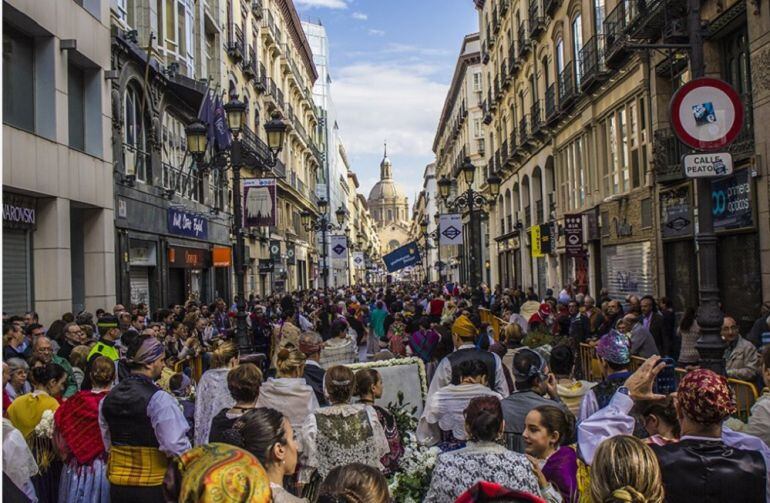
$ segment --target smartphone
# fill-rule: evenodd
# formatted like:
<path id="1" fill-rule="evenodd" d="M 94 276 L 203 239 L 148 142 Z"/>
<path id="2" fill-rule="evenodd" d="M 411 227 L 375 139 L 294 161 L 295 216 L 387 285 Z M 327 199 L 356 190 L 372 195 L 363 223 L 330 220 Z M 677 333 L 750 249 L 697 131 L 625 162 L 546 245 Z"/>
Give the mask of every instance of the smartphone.
<path id="1" fill-rule="evenodd" d="M 675 361 L 671 358 L 662 358 L 658 365 L 665 365 L 665 366 L 656 377 L 654 385 L 654 392 L 659 394 L 666 395 L 675 392 L 678 386 L 678 380 L 675 365 Z"/>

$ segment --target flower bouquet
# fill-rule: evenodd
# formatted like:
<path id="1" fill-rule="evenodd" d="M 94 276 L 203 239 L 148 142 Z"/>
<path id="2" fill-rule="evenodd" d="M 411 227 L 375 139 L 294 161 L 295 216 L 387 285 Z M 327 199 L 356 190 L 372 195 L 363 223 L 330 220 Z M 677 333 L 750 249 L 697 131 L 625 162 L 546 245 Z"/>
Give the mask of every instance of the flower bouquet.
<path id="1" fill-rule="evenodd" d="M 422 501 L 427 493 L 431 480 L 433 469 L 440 451 L 439 447 L 427 447 L 419 444 L 414 433 L 410 432 L 405 436 L 404 447 L 404 454 L 400 461 L 398 471 L 389 479 L 389 490 L 394 502 L 399 503 L 418 503 Z"/>

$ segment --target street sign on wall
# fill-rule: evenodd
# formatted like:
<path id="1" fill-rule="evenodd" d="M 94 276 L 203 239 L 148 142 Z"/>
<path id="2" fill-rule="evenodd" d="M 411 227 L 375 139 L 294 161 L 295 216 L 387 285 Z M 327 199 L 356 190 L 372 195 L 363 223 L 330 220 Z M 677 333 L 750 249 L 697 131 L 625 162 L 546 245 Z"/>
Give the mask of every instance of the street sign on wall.
<path id="1" fill-rule="evenodd" d="M 724 152 L 718 153 L 705 153 L 686 155 L 683 157 L 683 161 L 685 174 L 688 178 L 706 178 L 724 176 L 729 175 L 733 173 L 733 164 L 731 154 Z"/>
<path id="2" fill-rule="evenodd" d="M 721 149 L 733 142 L 740 132 L 743 124 L 744 112 L 740 97 L 731 85 L 722 80 L 711 78 L 697 78 L 683 85 L 672 97 L 670 107 L 671 124 L 676 135 L 683 143 L 697 150 L 712 151 Z"/>
<path id="3" fill-rule="evenodd" d="M 576 257 L 584 255 L 585 251 L 583 245 L 584 241 L 583 232 L 583 221 L 582 214 L 566 214 L 564 217 L 565 249 L 566 255 L 569 257 Z"/>
<path id="4" fill-rule="evenodd" d="M 727 178 L 711 181 L 713 223 L 715 230 L 742 228 L 753 226 L 753 211 L 751 203 L 751 183 L 748 170 L 744 169 Z"/>

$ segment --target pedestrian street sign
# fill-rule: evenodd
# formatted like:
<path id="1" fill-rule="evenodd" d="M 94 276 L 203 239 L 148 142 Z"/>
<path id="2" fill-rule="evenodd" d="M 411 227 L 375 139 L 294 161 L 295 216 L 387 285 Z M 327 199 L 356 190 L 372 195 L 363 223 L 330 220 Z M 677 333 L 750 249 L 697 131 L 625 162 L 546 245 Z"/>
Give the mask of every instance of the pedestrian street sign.
<path id="1" fill-rule="evenodd" d="M 684 174 L 689 178 L 708 178 L 729 175 L 733 173 L 733 161 L 730 153 L 724 152 L 718 153 L 704 153 L 687 155 L 683 156 Z"/>
<path id="2" fill-rule="evenodd" d="M 694 149 L 704 151 L 714 151 L 723 149 L 735 140 L 742 129 L 744 118 L 744 109 L 739 95 L 731 85 L 720 79 L 704 77 L 694 79 L 683 85 L 672 97 L 670 104 L 670 117 L 673 130 L 680 141 Z"/>

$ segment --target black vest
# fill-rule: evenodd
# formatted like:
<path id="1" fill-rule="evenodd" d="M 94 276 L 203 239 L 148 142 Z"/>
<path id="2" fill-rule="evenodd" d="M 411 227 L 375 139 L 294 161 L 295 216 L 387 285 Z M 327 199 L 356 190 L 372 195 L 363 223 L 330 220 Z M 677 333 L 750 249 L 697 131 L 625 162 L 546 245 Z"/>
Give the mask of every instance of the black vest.
<path id="1" fill-rule="evenodd" d="M 447 356 L 452 370 L 452 374 L 451 384 L 460 385 L 459 365 L 464 361 L 479 360 L 485 364 L 487 371 L 487 382 L 490 389 L 495 390 L 496 374 L 496 362 L 494 356 L 491 352 L 474 348 L 465 348 L 454 351 Z"/>
<path id="2" fill-rule="evenodd" d="M 623 371 L 609 379 L 606 378 L 600 382 L 592 389 L 600 409 L 606 407 L 609 403 L 617 390 L 622 387 L 626 380 L 631 374 L 627 371 Z"/>
<path id="3" fill-rule="evenodd" d="M 743 450 L 729 447 L 717 439 L 711 441 L 692 439 L 685 439 L 677 443 L 663 446 L 651 445 L 659 461 L 666 495 L 666 502 L 691 502 L 726 503 L 730 502 L 753 503 L 764 503 L 766 499 L 766 479 L 768 471 L 763 458 L 759 452 Z"/>
<path id="4" fill-rule="evenodd" d="M 147 377 L 135 375 L 131 375 L 112 389 L 104 399 L 102 407 L 102 413 L 108 425 L 112 444 L 120 446 L 149 447 L 159 447 L 155 432 L 147 412 L 148 405 L 153 395 L 162 390 Z"/>

